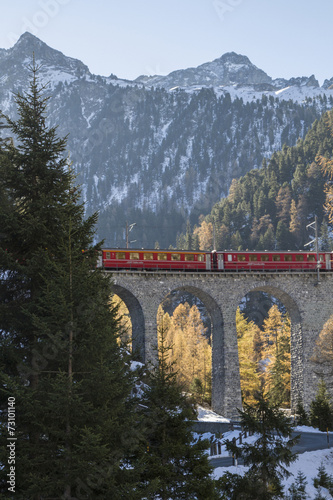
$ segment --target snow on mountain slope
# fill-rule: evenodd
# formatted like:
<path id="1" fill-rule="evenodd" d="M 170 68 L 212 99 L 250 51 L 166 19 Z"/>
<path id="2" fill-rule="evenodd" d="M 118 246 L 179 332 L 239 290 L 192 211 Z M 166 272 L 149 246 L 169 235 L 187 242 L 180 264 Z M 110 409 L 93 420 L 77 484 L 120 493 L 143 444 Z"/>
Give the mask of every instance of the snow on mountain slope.
<path id="1" fill-rule="evenodd" d="M 48 92 L 51 96 L 48 115 L 50 123 L 58 126 L 59 135 L 69 135 L 68 144 L 71 159 L 81 185 L 87 213 L 99 210 L 99 235 L 105 238 L 108 245 L 123 245 L 123 229 L 128 219 L 135 218 L 141 225 L 138 245 L 151 247 L 157 239 L 163 247 L 174 242 L 177 231 L 183 230 L 187 219 L 208 213 L 214 203 L 227 194 L 233 178 L 243 175 L 252 168 L 260 168 L 262 159 L 269 156 L 285 144 L 292 145 L 306 133 L 312 122 L 333 105 L 333 79 L 325 81 L 321 88 L 314 77 L 298 77 L 287 81 L 282 79 L 273 80 L 263 71 L 252 64 L 246 56 L 230 53 L 200 67 L 176 71 L 165 77 L 141 77 L 133 82 L 119 79 L 113 75 L 106 77 L 91 74 L 85 64 L 49 47 L 33 35 L 26 32 L 10 50 L 0 50 L 0 109 L 11 116 L 15 116 L 14 92 L 26 91 L 29 80 L 29 68 L 34 53 L 36 63 L 41 66 L 39 76 L 42 83 L 50 82 Z"/>

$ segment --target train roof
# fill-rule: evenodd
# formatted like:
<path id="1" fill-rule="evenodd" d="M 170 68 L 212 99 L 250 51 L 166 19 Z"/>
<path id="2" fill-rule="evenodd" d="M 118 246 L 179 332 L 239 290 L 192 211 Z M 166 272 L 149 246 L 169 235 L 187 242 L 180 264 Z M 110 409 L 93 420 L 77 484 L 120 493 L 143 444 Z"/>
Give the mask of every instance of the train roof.
<path id="1" fill-rule="evenodd" d="M 138 248 L 119 248 L 117 247 L 115 248 L 106 247 L 101 249 L 104 251 L 117 251 L 124 252 L 128 251 L 141 252 L 149 252 L 156 253 L 160 252 L 167 253 L 186 253 L 201 254 L 210 253 L 210 252 L 203 250 L 189 250 L 167 249 L 160 249 Z"/>
<path id="2" fill-rule="evenodd" d="M 128 251 L 141 252 L 152 252 L 156 253 L 160 252 L 167 253 L 193 253 L 197 254 L 210 253 L 215 252 L 215 251 L 195 250 L 166 249 L 137 248 L 108 247 L 102 248 L 103 251 L 120 251 L 124 252 Z M 252 253 L 269 253 L 273 254 L 296 253 L 304 253 L 308 254 L 317 252 L 314 250 L 247 250 L 240 250 L 226 249 L 224 250 L 218 250 L 217 253 L 233 253 L 237 254 Z M 333 253 L 333 251 L 319 251 L 319 253 Z"/>

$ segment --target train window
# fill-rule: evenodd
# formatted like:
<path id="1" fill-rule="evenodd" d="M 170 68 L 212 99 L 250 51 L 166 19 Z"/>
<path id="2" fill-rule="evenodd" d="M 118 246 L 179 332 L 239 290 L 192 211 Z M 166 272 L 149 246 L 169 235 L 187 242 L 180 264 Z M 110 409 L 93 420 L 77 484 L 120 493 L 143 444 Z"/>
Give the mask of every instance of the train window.
<path id="1" fill-rule="evenodd" d="M 205 256 L 203 254 L 199 254 L 201 255 L 198 255 L 198 262 L 204 262 L 205 260 Z"/>
<path id="2" fill-rule="evenodd" d="M 296 260 L 297 262 L 301 262 L 305 259 L 304 258 L 303 254 L 300 254 L 296 255 Z"/>
<path id="3" fill-rule="evenodd" d="M 273 255 L 273 259 L 272 260 L 276 262 L 281 260 L 281 259 L 280 255 Z"/>
<path id="4" fill-rule="evenodd" d="M 158 253 L 158 260 L 164 261 L 167 260 L 167 254 L 165 253 Z"/>
<path id="5" fill-rule="evenodd" d="M 116 252 L 116 259 L 124 259 L 126 258 L 125 253 L 126 252 Z"/>
<path id="6" fill-rule="evenodd" d="M 284 258 L 284 260 L 288 262 L 292 261 L 292 255 L 285 255 Z"/>
<path id="7" fill-rule="evenodd" d="M 153 260 L 154 256 L 153 258 L 153 253 L 145 253 L 143 254 L 144 260 Z"/>
<path id="8" fill-rule="evenodd" d="M 174 261 L 180 261 L 181 256 L 179 255 L 181 254 L 174 253 L 172 254 L 171 255 L 171 260 Z"/>
<path id="9" fill-rule="evenodd" d="M 185 254 L 185 261 L 194 261 L 194 255 L 192 254 Z"/>
<path id="10" fill-rule="evenodd" d="M 105 257 L 106 259 L 110 259 L 111 257 L 111 253 L 109 252 L 105 252 Z"/>
<path id="11" fill-rule="evenodd" d="M 251 262 L 256 261 L 258 260 L 258 256 L 255 254 L 250 254 L 249 257 L 249 261 Z"/>
<path id="12" fill-rule="evenodd" d="M 130 259 L 133 260 L 139 260 L 139 253 L 137 252 L 130 252 Z"/>
<path id="13" fill-rule="evenodd" d="M 262 255 L 260 256 L 260 260 L 263 262 L 265 262 L 269 261 L 269 255 L 267 254 Z"/>
<path id="14" fill-rule="evenodd" d="M 308 262 L 312 262 L 316 261 L 316 256 L 314 255 L 307 255 L 307 260 Z"/>
<path id="15" fill-rule="evenodd" d="M 232 262 L 232 255 L 230 254 L 228 254 L 227 258 L 228 262 Z"/>
<path id="16" fill-rule="evenodd" d="M 238 254 L 237 256 L 237 260 L 241 262 L 246 260 L 246 256 L 242 254 Z"/>

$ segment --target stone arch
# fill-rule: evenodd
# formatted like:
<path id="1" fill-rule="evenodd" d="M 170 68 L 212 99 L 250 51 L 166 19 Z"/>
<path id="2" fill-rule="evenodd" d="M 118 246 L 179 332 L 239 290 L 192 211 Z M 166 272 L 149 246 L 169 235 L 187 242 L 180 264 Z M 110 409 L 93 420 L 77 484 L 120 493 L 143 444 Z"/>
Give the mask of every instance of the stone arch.
<path id="1" fill-rule="evenodd" d="M 211 294 L 199 287 L 189 284 L 171 287 L 168 291 L 168 293 L 163 300 L 171 293 L 177 291 L 184 291 L 192 294 L 200 299 L 206 308 L 211 320 L 212 363 L 212 406 L 213 410 L 222 415 L 234 415 L 236 407 L 241 408 L 241 396 L 239 376 L 239 369 L 238 372 L 238 385 L 236 379 L 231 392 L 228 382 L 230 375 L 230 365 L 226 348 L 224 334 L 224 323 L 222 310 L 217 301 Z"/>
<path id="2" fill-rule="evenodd" d="M 119 296 L 121 300 L 125 303 L 128 309 L 131 318 L 132 326 L 132 351 L 138 358 L 141 362 L 145 362 L 145 324 L 143 310 L 141 305 L 139 301 L 135 295 L 130 291 L 122 286 L 113 283 L 112 289 L 115 294 Z"/>
<path id="3" fill-rule="evenodd" d="M 291 322 L 291 403 L 291 407 L 294 411 L 300 398 L 303 402 L 304 392 L 304 358 L 303 349 L 302 326 L 301 314 L 297 303 L 287 292 L 274 285 L 261 284 L 255 283 L 246 290 L 239 299 L 238 302 L 246 295 L 251 292 L 258 291 L 265 292 L 277 298 L 286 308 L 289 314 Z"/>

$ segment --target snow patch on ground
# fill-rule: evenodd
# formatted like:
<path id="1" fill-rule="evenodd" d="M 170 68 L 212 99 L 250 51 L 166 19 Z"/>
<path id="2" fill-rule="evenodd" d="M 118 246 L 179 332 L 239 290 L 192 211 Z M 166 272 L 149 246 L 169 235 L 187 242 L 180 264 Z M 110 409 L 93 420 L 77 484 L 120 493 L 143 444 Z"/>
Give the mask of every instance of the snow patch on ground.
<path id="1" fill-rule="evenodd" d="M 198 417 L 197 419 L 198 421 L 211 422 L 222 422 L 226 423 L 230 422 L 230 420 L 216 413 L 209 409 L 198 406 L 197 409 L 198 413 Z"/>
<path id="2" fill-rule="evenodd" d="M 287 493 L 290 486 L 295 480 L 299 470 L 306 476 L 307 485 L 306 486 L 306 491 L 309 499 L 314 499 L 318 491 L 313 485 L 313 480 L 318 474 L 318 466 L 323 465 L 327 473 L 333 476 L 333 450 L 317 450 L 319 451 L 307 452 L 300 454 L 295 462 L 289 466 L 289 470 L 292 474 L 289 478 L 284 480 L 285 489 L 285 493 Z M 243 475 L 249 468 L 238 464 L 238 466 L 226 467 L 219 467 L 214 470 L 213 474 L 216 479 L 220 478 L 226 472 Z M 326 494 L 326 498 L 332 498 L 326 490 L 322 490 L 322 494 Z"/>

